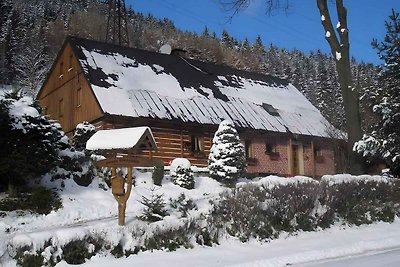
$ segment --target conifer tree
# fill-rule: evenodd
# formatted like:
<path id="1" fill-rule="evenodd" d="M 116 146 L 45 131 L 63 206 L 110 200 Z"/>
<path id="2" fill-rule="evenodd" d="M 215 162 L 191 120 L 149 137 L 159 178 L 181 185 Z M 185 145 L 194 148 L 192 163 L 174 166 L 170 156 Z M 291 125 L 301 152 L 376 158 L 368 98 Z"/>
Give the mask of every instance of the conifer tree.
<path id="1" fill-rule="evenodd" d="M 211 177 L 217 180 L 224 181 L 234 181 L 245 173 L 245 153 L 243 145 L 241 144 L 239 136 L 232 122 L 228 120 L 225 120 L 220 123 L 219 127 L 214 136 L 212 145 L 209 156 L 208 165 Z"/>
<path id="2" fill-rule="evenodd" d="M 385 22 L 387 32 L 383 41 L 379 43 L 375 39 L 372 46 L 377 49 L 379 57 L 384 60 L 385 64 L 380 67 L 381 69 L 379 80 L 381 87 L 376 89 L 375 95 L 376 97 L 376 103 L 372 108 L 379 118 L 377 122 L 372 128 L 370 133 L 365 135 L 362 140 L 356 143 L 354 148 L 370 160 L 370 161 L 377 157 L 384 160 L 389 167 L 392 173 L 396 175 L 400 175 L 400 18 L 398 12 L 392 10 L 392 14 L 389 16 L 389 20 Z"/>
<path id="3" fill-rule="evenodd" d="M 73 143 L 74 147 L 80 150 L 85 150 L 86 146 L 86 144 L 89 139 L 96 131 L 96 130 L 95 126 L 86 121 L 85 121 L 81 123 L 80 123 L 76 126 L 76 130 L 72 140 L 72 145 Z"/>

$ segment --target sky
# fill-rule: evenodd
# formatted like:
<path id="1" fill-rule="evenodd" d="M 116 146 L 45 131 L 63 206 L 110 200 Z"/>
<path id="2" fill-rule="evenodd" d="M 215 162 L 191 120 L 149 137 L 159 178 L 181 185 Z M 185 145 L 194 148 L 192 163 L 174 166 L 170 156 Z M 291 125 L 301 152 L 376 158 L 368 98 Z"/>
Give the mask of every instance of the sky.
<path id="1" fill-rule="evenodd" d="M 265 13 L 265 0 L 253 0 L 250 6 L 229 20 L 232 13 L 224 10 L 218 0 L 126 0 L 126 6 L 132 6 L 134 10 L 147 14 L 150 13 L 158 18 L 168 18 L 180 29 L 201 33 L 207 25 L 211 32 L 215 31 L 219 37 L 225 28 L 230 35 L 240 40 L 247 37 L 252 43 L 259 34 L 265 45 L 272 44 L 289 50 L 298 49 L 307 53 L 320 49 L 326 53 L 330 53 L 330 49 L 327 43 L 315 0 L 289 0 L 291 5 L 288 12 L 275 12 L 270 16 Z M 391 13 L 391 8 L 400 11 L 400 0 L 345 0 L 344 4 L 348 9 L 348 20 L 350 44 L 350 52 L 357 60 L 377 64 L 383 63 L 378 58 L 376 50 L 372 49 L 371 42 L 374 37 L 382 41 L 386 31 L 384 22 Z M 332 18 L 335 27 L 337 21 L 336 13 Z M 330 3 L 331 11 L 335 11 L 334 3 Z"/>

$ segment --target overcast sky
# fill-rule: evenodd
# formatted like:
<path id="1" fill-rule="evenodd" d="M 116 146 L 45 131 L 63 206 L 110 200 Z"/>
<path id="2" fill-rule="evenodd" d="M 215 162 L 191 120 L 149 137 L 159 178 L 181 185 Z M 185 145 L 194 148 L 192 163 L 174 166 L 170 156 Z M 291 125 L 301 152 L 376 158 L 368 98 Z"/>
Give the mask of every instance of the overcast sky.
<path id="1" fill-rule="evenodd" d="M 220 35 L 224 28 L 233 36 L 241 40 L 247 37 L 252 43 L 257 35 L 261 36 L 266 46 L 271 43 L 290 50 L 296 48 L 305 52 L 314 51 L 320 49 L 327 53 L 331 52 L 325 38 L 315 0 L 291 0 L 291 7 L 288 13 L 278 12 L 271 16 L 266 15 L 265 10 L 264 0 L 254 0 L 250 7 L 234 17 L 230 22 L 228 18 L 231 13 L 224 11 L 217 0 L 126 0 L 126 6 L 131 5 L 136 11 L 153 14 L 156 18 L 170 18 L 179 29 L 194 31 L 201 33 L 205 26 Z M 345 5 L 348 9 L 348 21 L 350 33 L 351 53 L 356 59 L 377 64 L 380 63 L 376 51 L 372 49 L 370 44 L 373 37 L 382 40 L 385 33 L 384 21 L 389 17 L 392 8 L 400 12 L 400 0 L 344 0 Z M 335 26 L 337 22 L 336 16 L 332 16 Z M 335 12 L 335 7 L 331 3 L 331 10 Z"/>

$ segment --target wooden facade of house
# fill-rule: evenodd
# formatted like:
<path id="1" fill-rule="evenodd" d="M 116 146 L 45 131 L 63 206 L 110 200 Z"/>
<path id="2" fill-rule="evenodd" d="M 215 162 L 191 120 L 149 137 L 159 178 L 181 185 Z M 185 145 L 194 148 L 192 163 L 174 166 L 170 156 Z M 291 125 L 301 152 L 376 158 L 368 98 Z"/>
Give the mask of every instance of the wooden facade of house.
<path id="1" fill-rule="evenodd" d="M 195 166 L 206 167 L 213 136 L 218 127 L 216 121 L 229 118 L 236 124 L 241 139 L 245 147 L 248 166 L 247 172 L 253 174 L 303 175 L 316 176 L 335 173 L 332 141 L 321 133 L 316 131 L 312 120 L 298 119 L 305 114 L 290 113 L 280 109 L 274 110 L 277 114 L 269 112 L 272 104 L 253 105 L 237 96 L 225 96 L 220 83 L 224 85 L 226 79 L 217 72 L 221 70 L 229 78 L 230 86 L 242 83 L 236 78 L 243 74 L 251 84 L 267 86 L 262 83 L 254 83 L 252 79 L 264 79 L 262 75 L 237 71 L 224 67 L 199 62 L 167 55 L 132 49 L 132 53 L 137 56 L 133 58 L 130 49 L 71 37 L 65 42 L 38 96 L 44 111 L 51 118 L 59 121 L 66 133 L 71 137 L 77 124 L 87 120 L 100 129 L 113 129 L 142 126 L 150 126 L 157 144 L 158 150 L 152 154 L 152 158 L 163 160 L 166 164 L 176 157 L 185 157 Z M 187 93 L 191 80 L 197 72 L 209 79 L 211 75 L 221 80 L 213 83 L 221 87 L 205 93 L 206 84 L 209 88 L 214 86 L 209 80 L 199 85 L 200 96 L 192 96 L 196 91 L 187 99 L 183 99 L 181 95 L 172 98 L 167 91 L 166 96 L 156 91 L 165 83 L 158 83 L 154 91 L 144 88 L 153 81 L 146 76 L 144 81 L 137 81 L 139 76 L 133 74 L 132 83 L 138 82 L 141 90 L 130 91 L 121 99 L 121 93 L 125 93 L 119 83 L 114 86 L 113 81 L 121 81 L 124 76 L 130 76 L 123 72 L 128 68 L 133 69 L 143 65 L 143 76 L 149 75 L 151 69 L 157 75 L 165 75 L 167 87 L 173 76 Z M 286 90 L 287 83 L 279 84 L 280 80 L 274 78 L 268 88 L 277 85 L 272 90 Z M 99 54 L 116 61 L 105 63 L 98 58 Z M 127 97 L 132 102 L 133 112 L 128 104 L 127 109 L 122 109 Z M 105 75 L 107 68 L 116 73 Z M 149 152 L 143 151 L 141 155 L 147 157 Z M 124 69 L 119 71 L 118 67 L 123 65 Z M 129 84 L 120 82 L 126 86 L 133 86 Z M 195 87 L 200 82 L 194 81 Z M 193 72 L 185 75 L 185 71 Z M 261 126 L 255 126 L 259 121 Z M 295 93 L 297 98 L 303 99 Z M 314 110 L 313 116 L 318 113 Z M 211 93 L 216 99 L 211 98 Z"/>

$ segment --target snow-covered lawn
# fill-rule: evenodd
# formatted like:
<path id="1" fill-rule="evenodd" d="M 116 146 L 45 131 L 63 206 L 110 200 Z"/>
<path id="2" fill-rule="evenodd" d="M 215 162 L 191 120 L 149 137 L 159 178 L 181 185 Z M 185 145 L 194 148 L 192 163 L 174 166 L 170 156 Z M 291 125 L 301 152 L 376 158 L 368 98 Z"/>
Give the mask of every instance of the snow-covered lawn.
<path id="1" fill-rule="evenodd" d="M 137 216 L 141 215 L 144 207 L 140 202 L 143 196 L 150 198 L 153 187 L 155 194 L 164 194 L 164 199 L 168 203 L 170 198 L 175 199 L 182 193 L 194 200 L 199 209 L 191 211 L 191 216 L 195 216 L 201 213 L 208 213 L 211 206 L 208 202 L 220 194 L 224 189 L 221 184 L 207 177 L 196 177 L 196 189 L 188 190 L 173 184 L 168 178 L 164 180 L 162 186 L 154 186 L 150 173 L 134 172 L 136 184 L 127 203 L 126 216 L 126 227 L 119 227 L 117 221 L 117 203 L 110 190 L 106 191 L 98 186 L 103 183 L 96 178 L 89 187 L 80 187 L 72 180 L 66 180 L 64 189 L 60 194 L 63 204 L 63 208 L 47 215 L 33 215 L 29 214 L 16 216 L 16 212 L 10 213 L 0 220 L 0 260 L 7 258 L 7 252 L 13 254 L 13 248 L 25 245 L 41 248 L 45 242 L 52 239 L 52 245 L 61 246 L 75 239 L 83 238 L 88 235 L 99 234 L 117 245 L 121 238 L 133 238 L 131 233 L 141 228 L 148 228 L 148 223 L 138 220 Z M 179 215 L 172 213 L 162 221 L 151 224 L 150 228 L 177 226 L 183 223 L 178 219 Z M 135 240 L 127 240 L 125 249 L 134 248 Z M 58 180 L 54 182 L 47 182 L 48 188 L 62 182 Z"/>

